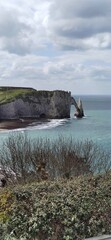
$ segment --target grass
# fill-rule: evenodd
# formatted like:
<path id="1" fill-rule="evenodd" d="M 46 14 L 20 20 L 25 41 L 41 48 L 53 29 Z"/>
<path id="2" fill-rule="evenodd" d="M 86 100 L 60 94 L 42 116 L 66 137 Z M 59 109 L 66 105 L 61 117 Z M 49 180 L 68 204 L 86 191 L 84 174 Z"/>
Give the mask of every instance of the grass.
<path id="1" fill-rule="evenodd" d="M 97 235 L 111 233 L 111 171 L 106 176 L 106 174 L 94 176 L 89 175 L 76 177 L 69 180 L 62 179 L 58 181 L 48 181 L 34 182 L 30 184 L 24 185 L 19 185 L 15 187 L 3 189 L 0 193 L 0 232 L 1 234 L 0 239 L 3 240 L 13 239 L 46 240 L 74 240 L 76 239 L 81 240 L 88 237 L 97 236 Z"/>
<path id="2" fill-rule="evenodd" d="M 63 96 L 63 92 L 67 94 L 67 92 L 57 90 L 55 91 L 46 91 L 44 90 L 38 91 L 34 89 L 30 88 L 18 88 L 14 87 L 16 88 L 12 87 L 1 87 L 0 90 L 0 104 L 5 104 L 15 100 L 16 99 L 20 97 L 25 97 L 23 96 L 27 97 L 31 95 L 35 95 L 36 93 L 37 97 L 41 97 L 42 95 L 47 98 L 48 98 L 48 96 L 52 97 L 54 93 L 54 92 L 58 92 L 60 96 L 60 94 L 61 92 Z"/>
<path id="3" fill-rule="evenodd" d="M 27 95 L 32 93 L 36 91 L 31 89 L 13 88 L 9 88 L 7 91 L 7 88 L 3 88 L 3 90 L 1 87 L 0 92 L 0 104 L 5 104 L 9 102 L 14 101 L 15 99 L 24 95 Z"/>

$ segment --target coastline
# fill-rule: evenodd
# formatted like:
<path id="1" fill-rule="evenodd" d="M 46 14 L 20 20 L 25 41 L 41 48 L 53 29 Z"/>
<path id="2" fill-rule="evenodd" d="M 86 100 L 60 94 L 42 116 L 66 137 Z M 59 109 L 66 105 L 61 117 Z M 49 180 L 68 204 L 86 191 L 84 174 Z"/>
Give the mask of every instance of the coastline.
<path id="1" fill-rule="evenodd" d="M 6 120 L 1 120 L 0 123 L 0 131 L 7 130 L 12 130 L 21 128 L 25 128 L 32 125 L 39 125 L 44 123 L 45 121 L 46 123 L 50 121 L 47 119 L 36 119 L 26 118 L 28 119 L 21 118 L 23 119 L 18 119 L 14 120 L 16 119 Z"/>

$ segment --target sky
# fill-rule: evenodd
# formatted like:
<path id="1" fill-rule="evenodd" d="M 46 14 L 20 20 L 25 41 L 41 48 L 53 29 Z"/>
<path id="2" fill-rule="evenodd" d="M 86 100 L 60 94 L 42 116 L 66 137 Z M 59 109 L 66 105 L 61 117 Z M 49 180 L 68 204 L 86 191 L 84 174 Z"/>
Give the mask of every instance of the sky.
<path id="1" fill-rule="evenodd" d="M 111 0 L 0 0 L 0 86 L 32 87 L 38 90 L 63 90 L 70 91 L 74 94 L 78 95 L 93 94 L 98 94 L 111 95 Z"/>

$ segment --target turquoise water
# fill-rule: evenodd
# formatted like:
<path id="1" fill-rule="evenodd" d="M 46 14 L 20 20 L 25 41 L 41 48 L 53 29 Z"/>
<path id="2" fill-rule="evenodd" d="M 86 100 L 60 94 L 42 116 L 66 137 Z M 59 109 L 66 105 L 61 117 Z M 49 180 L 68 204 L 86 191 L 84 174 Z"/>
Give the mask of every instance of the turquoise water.
<path id="1" fill-rule="evenodd" d="M 73 105 L 71 108 L 71 118 L 69 119 L 55 120 L 51 120 L 50 122 L 41 124 L 39 125 L 34 124 L 34 125 L 24 129 L 19 129 L 12 131 L 1 131 L 0 134 L 0 144 L 8 137 L 10 133 L 16 134 L 19 130 L 23 134 L 27 134 L 30 138 L 35 139 L 39 137 L 53 139 L 55 139 L 62 135 L 66 138 L 72 137 L 76 140 L 85 140 L 87 139 L 92 140 L 103 147 L 104 148 L 110 150 L 111 148 L 111 96 L 80 96 L 82 100 L 85 113 L 85 118 L 81 119 L 78 119 L 74 118 L 74 112 L 75 110 Z"/>

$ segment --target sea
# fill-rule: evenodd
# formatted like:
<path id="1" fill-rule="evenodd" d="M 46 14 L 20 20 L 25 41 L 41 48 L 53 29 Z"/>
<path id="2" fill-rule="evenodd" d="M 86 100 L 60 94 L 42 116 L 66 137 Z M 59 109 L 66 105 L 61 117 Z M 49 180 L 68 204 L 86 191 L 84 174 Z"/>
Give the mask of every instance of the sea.
<path id="1" fill-rule="evenodd" d="M 72 104 L 71 109 L 71 114 L 70 118 L 64 119 L 54 119 L 50 120 L 50 118 L 47 122 L 41 121 L 39 124 L 35 122 L 25 128 L 10 130 L 4 130 L 0 131 L 0 146 L 3 146 L 2 145 L 5 141 L 11 134 L 15 135 L 19 133 L 26 135 L 30 138 L 34 140 L 38 138 L 46 139 L 47 138 L 51 140 L 51 141 L 55 141 L 60 137 L 64 137 L 67 141 L 71 138 L 75 141 L 82 141 L 91 140 L 102 148 L 108 151 L 109 153 L 111 150 L 111 96 L 105 96 L 97 95 L 99 96 L 89 95 L 86 95 L 82 96 L 74 96 L 75 100 L 78 100 L 79 97 L 82 100 L 85 117 L 81 119 L 74 118 L 75 108 Z"/>

